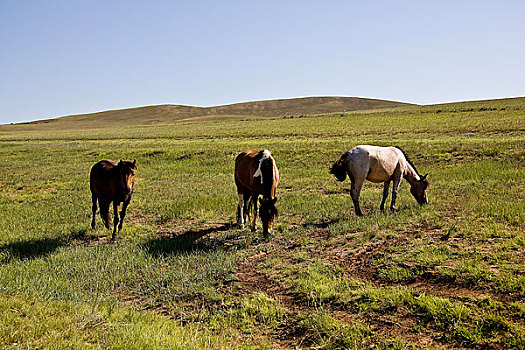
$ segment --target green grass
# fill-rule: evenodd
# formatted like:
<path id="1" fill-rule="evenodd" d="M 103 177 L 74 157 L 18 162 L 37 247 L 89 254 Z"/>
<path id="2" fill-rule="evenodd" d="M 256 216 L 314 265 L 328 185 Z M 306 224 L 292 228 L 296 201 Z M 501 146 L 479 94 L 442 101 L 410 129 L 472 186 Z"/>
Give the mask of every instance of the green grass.
<path id="1" fill-rule="evenodd" d="M 299 325 L 299 329 L 305 333 L 304 341 L 313 343 L 315 348 L 322 349 L 339 349 L 358 348 L 363 346 L 368 343 L 371 332 L 367 327 L 357 323 L 344 323 L 330 315 L 330 313 L 321 309 L 304 313 L 298 315 Z"/>
<path id="2" fill-rule="evenodd" d="M 36 300 L 27 298 L 1 296 L 0 301 L 0 339 L 2 339 L 2 346 L 11 349 L 42 348 L 49 349 L 97 349 L 101 348 L 128 349 L 228 349 L 231 343 L 236 341 L 234 336 L 217 335 L 196 324 L 183 326 L 178 322 L 167 319 L 149 312 L 140 311 L 115 303 L 92 305 L 81 303 Z"/>
<path id="3" fill-rule="evenodd" d="M 0 133 L 0 347 L 16 348 L 328 348 L 419 348 L 418 338 L 426 338 L 425 347 L 524 347 L 525 247 L 525 106 L 522 99 L 516 99 L 350 113 L 346 115 L 313 115 L 300 118 L 251 118 L 178 123 L 173 125 L 55 131 L 36 130 L 18 131 L 4 126 Z M 339 183 L 327 172 L 330 165 L 345 151 L 358 144 L 401 145 L 422 173 L 430 173 L 429 205 L 420 208 L 410 194 L 406 183 L 401 184 L 396 214 L 379 212 L 382 186 L 366 183 L 360 200 L 365 217 L 356 218 L 348 192 L 349 182 Z M 234 226 L 237 199 L 233 178 L 233 159 L 246 148 L 271 149 L 282 176 L 277 190 L 279 217 L 271 239 Z M 89 169 L 98 159 L 137 159 L 136 190 L 116 244 L 111 244 L 98 216 L 95 230 L 90 229 Z"/>
<path id="4" fill-rule="evenodd" d="M 451 300 L 446 298 L 430 295 L 403 287 L 380 287 L 352 280 L 345 276 L 340 268 L 332 269 L 317 262 L 306 267 L 306 273 L 296 273 L 294 284 L 296 288 L 296 292 L 318 305 L 357 310 L 357 314 L 394 314 L 398 313 L 414 317 L 418 322 L 416 329 L 421 333 L 436 332 L 442 337 L 458 343 L 472 345 L 488 339 L 495 343 L 502 344 L 525 344 L 525 330 L 523 325 L 509 320 L 507 316 L 514 313 L 518 318 L 522 310 L 522 303 L 513 304 L 510 308 L 504 304 L 493 300 L 489 297 L 478 299 Z"/>

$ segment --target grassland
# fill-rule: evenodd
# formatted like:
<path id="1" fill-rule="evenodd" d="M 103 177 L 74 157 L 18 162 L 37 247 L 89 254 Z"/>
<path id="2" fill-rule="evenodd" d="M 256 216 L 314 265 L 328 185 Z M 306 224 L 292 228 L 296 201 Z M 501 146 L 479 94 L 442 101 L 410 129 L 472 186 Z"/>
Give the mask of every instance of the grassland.
<path id="1" fill-rule="evenodd" d="M 299 118 L 238 118 L 195 122 L 181 121 L 172 125 L 87 129 L 53 130 L 46 128 L 23 131 L 5 126 L 0 133 L 0 345 L 4 348 L 229 349 L 312 348 L 332 349 L 525 348 L 525 180 L 525 99 L 504 100 L 355 112 L 342 117 L 338 114 L 310 115 Z M 328 174 L 328 166 L 345 150 L 362 143 L 402 146 L 421 172 L 430 173 L 429 205 L 420 209 L 403 182 L 398 199 L 398 213 L 380 214 L 381 186 L 366 183 L 362 197 L 363 218 L 355 217 L 346 183 L 341 184 Z M 282 175 L 278 190 L 279 217 L 272 238 L 234 227 L 236 197 L 233 179 L 233 158 L 245 148 L 271 149 Z M 90 230 L 89 169 L 98 159 L 137 159 L 136 191 L 117 242 L 111 245 L 98 217 L 96 230 Z"/>

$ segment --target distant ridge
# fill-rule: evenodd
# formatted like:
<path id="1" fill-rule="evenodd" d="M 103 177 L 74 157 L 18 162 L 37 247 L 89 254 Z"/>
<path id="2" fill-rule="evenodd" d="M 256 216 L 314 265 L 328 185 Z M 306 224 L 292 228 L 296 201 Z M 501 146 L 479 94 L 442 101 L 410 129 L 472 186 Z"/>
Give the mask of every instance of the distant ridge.
<path id="1" fill-rule="evenodd" d="M 306 98 L 283 99 L 261 101 L 240 103 L 214 107 L 210 107 L 208 113 L 212 115 L 229 114 L 237 115 L 272 116 L 306 114 L 316 114 L 340 112 L 344 110 L 349 111 L 392 108 L 411 105 L 407 103 L 375 99 L 371 99 L 354 97 L 304 97 Z"/>
<path id="2" fill-rule="evenodd" d="M 271 117 L 313 114 L 332 113 L 345 111 L 354 111 L 378 109 L 393 108 L 412 105 L 407 103 L 375 99 L 352 97 L 307 97 L 303 98 L 280 99 L 240 103 L 211 107 L 198 107 L 179 105 L 161 105 L 140 107 L 69 116 L 31 122 L 22 124 L 26 126 L 42 126 L 46 124 L 54 128 L 90 128 L 123 125 L 152 125 L 169 124 L 184 120 L 189 120 L 199 118 L 221 118 L 238 116 L 247 117 Z"/>

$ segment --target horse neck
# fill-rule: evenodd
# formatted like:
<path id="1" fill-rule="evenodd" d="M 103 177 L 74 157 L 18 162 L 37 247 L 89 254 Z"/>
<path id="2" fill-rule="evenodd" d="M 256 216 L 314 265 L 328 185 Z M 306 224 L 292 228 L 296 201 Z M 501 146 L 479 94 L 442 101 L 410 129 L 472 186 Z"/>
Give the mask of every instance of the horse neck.
<path id="1" fill-rule="evenodd" d="M 415 183 L 415 182 L 420 180 L 420 176 L 419 175 L 413 167 L 407 161 L 406 164 L 404 176 L 405 179 L 411 184 Z"/>
<path id="2" fill-rule="evenodd" d="M 274 166 L 273 159 L 269 159 L 264 162 L 268 165 L 261 168 L 263 179 L 262 187 L 263 189 L 262 195 L 264 199 L 272 199 L 274 195 Z"/>
<path id="3" fill-rule="evenodd" d="M 120 181 L 120 171 L 121 167 L 118 165 L 110 169 L 110 171 L 115 179 L 119 179 L 117 180 Z"/>
<path id="4" fill-rule="evenodd" d="M 110 169 L 111 174 L 110 178 L 113 183 L 113 187 L 114 186 L 118 189 L 119 193 L 123 188 L 121 180 L 121 174 L 120 169 L 122 168 L 118 165 Z"/>

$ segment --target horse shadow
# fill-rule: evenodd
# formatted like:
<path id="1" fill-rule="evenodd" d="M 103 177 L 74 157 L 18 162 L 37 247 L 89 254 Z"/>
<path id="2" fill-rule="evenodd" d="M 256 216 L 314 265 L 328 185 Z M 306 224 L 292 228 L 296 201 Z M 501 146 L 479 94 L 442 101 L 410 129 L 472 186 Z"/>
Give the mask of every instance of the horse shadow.
<path id="1" fill-rule="evenodd" d="M 65 235 L 56 237 L 32 238 L 34 239 L 22 240 L 13 242 L 0 246 L 0 264 L 6 264 L 15 260 L 31 260 L 47 256 L 51 254 L 61 247 L 70 245 L 73 240 L 78 240 L 85 241 L 94 240 L 95 238 L 87 235 L 87 229 L 76 229 Z"/>
<path id="2" fill-rule="evenodd" d="M 67 236 L 63 238 L 69 242 L 73 241 L 75 244 L 90 245 L 106 240 L 109 240 L 109 238 L 105 232 L 103 236 L 100 236 L 90 230 L 85 228 L 74 230 Z"/>
<path id="3" fill-rule="evenodd" d="M 178 235 L 168 234 L 160 232 L 161 236 L 151 239 L 143 244 L 141 245 L 145 251 L 156 257 L 164 256 L 177 255 L 189 252 L 198 251 L 208 251 L 216 249 L 224 244 L 223 240 L 209 237 L 205 237 L 213 233 L 227 231 L 235 227 L 233 224 L 224 224 L 220 226 L 197 230 L 190 230 Z"/>
<path id="4" fill-rule="evenodd" d="M 52 253 L 62 246 L 66 245 L 68 241 L 61 237 L 55 238 L 41 238 L 22 241 L 17 241 L 0 246 L 0 263 L 8 263 L 14 260 L 30 260 L 46 256 Z"/>
<path id="5" fill-rule="evenodd" d="M 327 220 L 329 221 L 316 222 L 302 225 L 306 228 L 308 227 L 312 227 L 316 229 L 325 229 L 329 227 L 332 224 L 339 222 L 339 220 Z"/>

